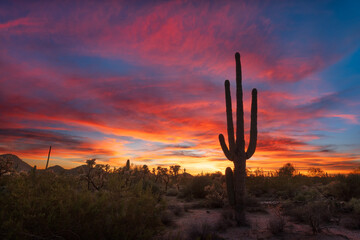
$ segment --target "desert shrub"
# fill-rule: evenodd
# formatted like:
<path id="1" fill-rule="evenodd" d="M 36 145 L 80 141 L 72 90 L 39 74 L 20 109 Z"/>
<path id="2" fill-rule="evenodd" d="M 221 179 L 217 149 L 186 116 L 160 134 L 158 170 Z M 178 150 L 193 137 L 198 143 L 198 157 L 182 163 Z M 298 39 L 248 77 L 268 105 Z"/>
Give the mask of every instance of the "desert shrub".
<path id="1" fill-rule="evenodd" d="M 247 177 L 246 182 L 246 188 L 248 193 L 252 195 L 257 197 L 264 196 L 264 195 L 267 196 L 271 193 L 271 190 L 270 183 L 272 179 L 270 177 L 266 177 L 262 175 L 258 176 L 253 176 Z"/>
<path id="2" fill-rule="evenodd" d="M 233 209 L 228 208 L 224 208 L 221 213 L 221 217 L 216 224 L 215 229 L 218 231 L 225 231 L 230 227 L 232 227 L 236 225 L 234 214 L 234 213 Z"/>
<path id="3" fill-rule="evenodd" d="M 178 190 L 174 188 L 171 188 L 167 190 L 166 195 L 169 196 L 177 196 L 178 194 Z"/>
<path id="4" fill-rule="evenodd" d="M 326 194 L 340 200 L 348 201 L 352 198 L 360 198 L 360 174 L 350 174 L 346 176 L 344 175 L 337 175 L 334 179 L 334 181 L 328 184 L 325 189 Z"/>
<path id="5" fill-rule="evenodd" d="M 280 210 L 277 209 L 274 216 L 270 217 L 268 224 L 268 228 L 272 234 L 276 235 L 284 231 L 284 228 L 286 224 L 285 218 L 282 215 L 280 211 Z"/>
<path id="6" fill-rule="evenodd" d="M 212 181 L 210 176 L 197 176 L 192 178 L 190 182 L 189 181 L 180 192 L 178 196 L 180 198 L 184 198 L 190 200 L 194 197 L 195 198 L 205 198 L 207 193 L 205 190 L 206 185 L 211 185 Z"/>
<path id="7" fill-rule="evenodd" d="M 347 197 L 348 199 L 355 198 L 360 198 L 360 174 L 349 174 L 346 178 L 345 180 Z"/>
<path id="8" fill-rule="evenodd" d="M 144 180 L 142 181 L 143 185 L 143 190 L 147 189 L 151 189 L 151 192 L 156 196 L 160 195 L 162 192 L 160 186 L 154 182 L 149 180 Z"/>
<path id="9" fill-rule="evenodd" d="M 267 212 L 263 206 L 261 205 L 259 201 L 256 197 L 251 195 L 252 194 L 247 194 L 245 197 L 245 203 L 247 212 L 258 212 L 267 213 Z"/>
<path id="10" fill-rule="evenodd" d="M 348 198 L 347 196 L 348 194 L 346 189 L 346 185 L 344 182 L 344 180 L 340 181 L 339 182 L 339 177 L 338 175 L 333 181 L 326 185 L 322 187 L 322 193 L 323 193 L 325 197 L 330 198 L 338 199 L 343 201 L 344 199 Z"/>
<path id="11" fill-rule="evenodd" d="M 192 181 L 190 186 L 192 195 L 196 198 L 205 198 L 207 193 L 205 190 L 205 188 L 206 186 L 211 184 L 211 178 L 207 176 L 196 176 L 198 177 L 194 177 Z"/>
<path id="12" fill-rule="evenodd" d="M 360 199 L 356 198 L 352 198 L 346 205 L 347 208 L 351 209 L 351 211 L 348 216 L 348 217 L 343 220 L 343 224 L 346 228 L 354 230 L 356 230 L 360 229 Z"/>
<path id="13" fill-rule="evenodd" d="M 247 207 L 260 207 L 261 205 L 258 199 L 254 196 L 250 194 L 247 194 L 245 197 L 245 202 Z"/>
<path id="14" fill-rule="evenodd" d="M 206 196 L 206 203 L 208 207 L 213 208 L 219 208 L 223 207 L 224 203 L 225 195 L 225 191 L 224 187 L 219 183 L 221 182 L 215 182 L 211 185 L 207 185 L 205 188 Z"/>
<path id="15" fill-rule="evenodd" d="M 165 210 L 167 211 L 163 211 L 161 215 L 161 220 L 162 224 L 164 224 L 166 226 L 171 226 L 173 225 L 175 221 L 174 220 L 174 214 L 169 210 Z"/>
<path id="16" fill-rule="evenodd" d="M 177 198 L 181 199 L 185 199 L 186 201 L 190 201 L 194 198 L 193 197 L 190 185 L 187 185 L 183 187 L 179 192 L 177 196 Z"/>
<path id="17" fill-rule="evenodd" d="M 302 205 L 298 204 L 295 203 L 289 200 L 288 200 L 284 202 L 283 202 L 282 206 L 283 212 L 285 215 L 292 217 L 294 221 L 303 222 L 305 221 L 303 217 L 302 211 Z"/>
<path id="18" fill-rule="evenodd" d="M 348 203 L 350 207 L 351 207 L 354 212 L 355 213 L 360 215 L 360 199 L 354 198 L 353 198 L 348 202 L 350 203 Z"/>
<path id="19" fill-rule="evenodd" d="M 314 187 L 311 187 L 303 186 L 300 191 L 298 191 L 293 199 L 294 201 L 298 202 L 302 202 L 302 203 L 319 200 L 322 198 L 322 194 Z"/>
<path id="20" fill-rule="evenodd" d="M 220 240 L 223 239 L 219 237 L 214 230 L 209 224 L 205 223 L 200 224 L 198 223 L 194 223 L 189 230 L 188 235 L 188 239 L 204 240 Z"/>
<path id="21" fill-rule="evenodd" d="M 353 230 L 359 230 L 360 228 L 360 216 L 357 214 L 352 214 L 341 220 L 343 226 L 348 229 Z"/>
<path id="22" fill-rule="evenodd" d="M 308 169 L 308 175 L 312 177 L 321 177 L 325 176 L 325 175 L 324 171 L 320 168 L 319 168 L 312 167 Z"/>
<path id="23" fill-rule="evenodd" d="M 221 216 L 223 220 L 227 220 L 232 221 L 235 219 L 234 214 L 234 210 L 231 208 L 224 208 L 221 213 Z"/>
<path id="24" fill-rule="evenodd" d="M 94 192 L 87 190 L 87 184 L 75 176 L 60 176 L 44 171 L 33 176 L 29 175 L 14 176 L 1 180 L 0 185 L 6 187 L 6 191 L 0 194 L 0 239 L 7 239 L 41 238 L 88 239 L 149 239 L 157 233 L 162 225 L 160 219 L 161 213 L 164 209 L 163 205 L 158 203 L 157 197 L 152 194 L 151 189 L 142 190 L 142 184 L 129 188 L 124 191 L 118 188 L 114 189 L 109 189 L 112 185 L 108 185 L 106 189 Z"/>
<path id="25" fill-rule="evenodd" d="M 296 196 L 297 192 L 303 188 L 303 186 L 309 186 L 307 187 L 315 186 L 319 189 L 323 189 L 323 187 L 336 179 L 336 178 L 327 176 L 326 174 L 322 176 L 311 177 L 299 174 L 295 175 L 289 166 L 290 170 L 285 169 L 281 171 L 280 175 L 276 175 L 271 177 L 263 174 L 255 175 L 253 174 L 247 177 L 246 181 L 246 185 L 248 193 L 257 197 L 274 198 L 286 200 L 288 199 L 292 199 Z"/>
<path id="26" fill-rule="evenodd" d="M 288 177 L 274 177 L 273 179 L 272 177 L 271 187 L 273 191 L 273 195 L 277 198 L 282 199 L 290 199 L 294 197 L 299 187 L 299 185 L 296 180 L 298 180 L 297 178 L 293 177 L 292 178 Z"/>
<path id="27" fill-rule="evenodd" d="M 283 206 L 284 210 L 284 213 L 292 217 L 297 221 L 309 224 L 312 229 L 313 233 L 317 233 L 321 232 L 321 225 L 326 222 L 330 222 L 332 214 L 330 210 L 329 205 L 326 201 L 314 201 L 303 204 L 297 204 L 289 202 Z"/>
<path id="28" fill-rule="evenodd" d="M 292 177 L 295 173 L 296 171 L 294 166 L 290 163 L 287 163 L 283 165 L 284 166 L 280 168 L 278 172 L 278 176 L 283 177 Z"/>
<path id="29" fill-rule="evenodd" d="M 182 216 L 184 211 L 184 207 L 181 205 L 169 205 L 168 208 L 175 216 Z"/>

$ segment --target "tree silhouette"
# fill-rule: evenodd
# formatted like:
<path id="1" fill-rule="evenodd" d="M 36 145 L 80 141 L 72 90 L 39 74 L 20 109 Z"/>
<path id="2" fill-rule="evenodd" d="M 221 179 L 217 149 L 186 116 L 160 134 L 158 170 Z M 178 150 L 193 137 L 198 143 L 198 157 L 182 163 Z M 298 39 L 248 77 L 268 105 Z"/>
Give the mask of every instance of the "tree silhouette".
<path id="1" fill-rule="evenodd" d="M 278 175 L 281 177 L 291 177 L 295 174 L 295 170 L 296 171 L 294 166 L 290 163 L 286 163 L 284 166 L 279 169 Z"/>

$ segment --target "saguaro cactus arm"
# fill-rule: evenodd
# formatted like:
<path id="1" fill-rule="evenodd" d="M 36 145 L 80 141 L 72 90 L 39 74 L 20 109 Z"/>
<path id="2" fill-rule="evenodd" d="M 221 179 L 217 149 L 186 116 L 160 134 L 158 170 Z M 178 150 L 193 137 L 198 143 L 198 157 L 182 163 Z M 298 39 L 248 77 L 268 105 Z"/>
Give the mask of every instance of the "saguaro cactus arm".
<path id="1" fill-rule="evenodd" d="M 247 151 L 246 152 L 246 158 L 249 159 L 254 153 L 256 148 L 257 138 L 257 90 L 254 88 L 252 91 L 252 97 L 251 114 L 250 139 Z"/>
<path id="2" fill-rule="evenodd" d="M 232 105 L 230 89 L 230 84 L 229 80 L 226 80 L 225 83 L 225 90 L 226 106 L 227 124 L 228 137 L 229 145 L 229 150 L 231 154 L 234 151 L 235 147 L 235 142 L 234 131 L 233 122 L 232 109 Z"/>
<path id="3" fill-rule="evenodd" d="M 219 141 L 222 149 L 224 153 L 224 154 L 228 160 L 233 161 L 233 159 L 232 155 L 229 150 L 225 142 L 225 140 L 223 134 L 219 134 Z"/>
<path id="4" fill-rule="evenodd" d="M 237 120 L 236 133 L 236 148 L 237 152 L 242 152 L 243 154 L 245 150 L 244 129 L 244 120 L 243 101 L 242 80 L 242 73 L 240 59 L 240 55 L 238 52 L 235 54 L 236 68 L 236 87 L 237 107 L 237 117 L 236 122 Z"/>
<path id="5" fill-rule="evenodd" d="M 235 144 L 234 129 L 233 125 L 232 106 L 230 88 L 230 84 L 229 80 L 225 80 L 225 93 L 227 122 L 227 131 L 228 133 L 229 149 L 226 144 L 224 136 L 221 133 L 219 136 L 219 141 L 223 151 L 226 157 L 231 161 L 233 161 L 234 157 L 235 148 Z"/>

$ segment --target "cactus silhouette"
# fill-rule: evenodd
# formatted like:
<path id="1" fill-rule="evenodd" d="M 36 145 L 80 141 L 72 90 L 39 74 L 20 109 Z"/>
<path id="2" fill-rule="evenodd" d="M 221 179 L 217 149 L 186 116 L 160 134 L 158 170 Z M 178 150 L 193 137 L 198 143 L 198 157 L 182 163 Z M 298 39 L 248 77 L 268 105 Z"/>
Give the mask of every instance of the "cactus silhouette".
<path id="1" fill-rule="evenodd" d="M 229 204 L 234 207 L 235 205 L 235 195 L 234 191 L 233 176 L 232 168 L 228 167 L 226 169 L 226 175 L 225 173 L 226 179 L 226 183 L 228 196 Z"/>
<path id="2" fill-rule="evenodd" d="M 130 170 L 130 160 L 128 159 L 126 163 L 125 170 L 128 171 Z"/>
<path id="3" fill-rule="evenodd" d="M 46 165 L 45 170 L 47 170 L 49 162 L 51 150 L 51 146 L 50 145 L 49 149 L 47 161 Z"/>
<path id="4" fill-rule="evenodd" d="M 250 133 L 250 139 L 247 151 L 245 151 L 244 126 L 243 96 L 242 87 L 242 73 L 240 59 L 240 55 L 237 51 L 235 55 L 236 69 L 236 95 L 237 99 L 236 126 L 236 139 L 235 141 L 232 110 L 232 106 L 230 90 L 230 84 L 229 80 L 225 80 L 225 93 L 226 105 L 227 127 L 229 147 L 226 145 L 224 136 L 220 133 L 219 138 L 221 147 L 227 159 L 234 163 L 234 174 L 230 168 L 226 168 L 226 179 L 229 202 L 234 208 L 235 212 L 235 218 L 238 225 L 246 224 L 245 213 L 245 188 L 246 166 L 246 160 L 250 158 L 255 153 L 257 138 L 257 91 L 254 87 L 252 91 L 251 120 Z"/>

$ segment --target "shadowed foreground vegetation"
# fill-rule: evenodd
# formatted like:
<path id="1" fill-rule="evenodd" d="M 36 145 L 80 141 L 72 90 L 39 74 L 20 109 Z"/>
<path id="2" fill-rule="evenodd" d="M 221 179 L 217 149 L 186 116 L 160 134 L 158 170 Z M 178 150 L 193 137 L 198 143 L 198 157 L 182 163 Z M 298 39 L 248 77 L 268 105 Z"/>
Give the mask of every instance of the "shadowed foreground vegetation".
<path id="1" fill-rule="evenodd" d="M 0 199 L 0 227 L 1 239 L 45 238 L 80 239 L 148 239 L 156 234 L 159 230 L 161 225 L 160 218 L 161 213 L 164 208 L 164 202 L 159 200 L 159 193 L 141 179 L 137 179 L 130 185 L 126 186 L 126 179 L 122 175 L 114 173 L 108 173 L 106 183 L 100 191 L 88 191 L 87 182 L 78 176 L 60 175 L 49 172 L 31 172 L 33 173 L 14 176 L 3 176 L 0 181 L 1 190 Z"/>
<path id="2" fill-rule="evenodd" d="M 211 174 L 192 176 L 186 173 L 177 166 L 167 168 L 159 167 L 150 171 L 147 166 L 135 167 L 128 162 L 124 168 L 112 169 L 104 165 L 97 165 L 95 160 L 88 160 L 86 165 L 79 168 L 77 174 L 55 173 L 51 170 L 43 171 L 34 169 L 27 173 L 12 172 L 0 176 L 0 239 L 7 239 L 159 239 L 166 230 L 173 225 L 174 218 L 179 218 L 189 210 L 184 207 L 167 203 L 169 198 L 175 198 L 179 202 L 195 202 L 189 208 L 223 209 L 223 219 L 215 229 L 200 223 L 183 236 L 171 237 L 177 239 L 222 239 L 216 234 L 236 225 L 233 213 L 229 209 L 226 191 L 225 176 L 219 172 Z M 314 234 L 320 233 L 324 225 L 341 224 L 350 229 L 360 229 L 360 174 L 328 176 L 319 169 L 311 169 L 308 176 L 298 174 L 291 164 L 287 164 L 277 172 L 267 175 L 260 169 L 247 172 L 246 185 L 247 183 L 246 208 L 247 213 L 263 211 L 267 211 L 263 204 L 276 204 L 278 211 L 276 217 L 269 222 L 269 230 L 274 236 L 282 232 L 286 223 L 285 216 L 295 222 L 306 224 L 311 227 Z"/>

